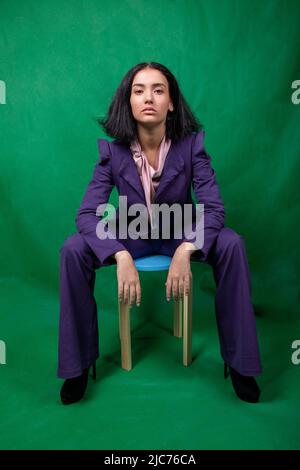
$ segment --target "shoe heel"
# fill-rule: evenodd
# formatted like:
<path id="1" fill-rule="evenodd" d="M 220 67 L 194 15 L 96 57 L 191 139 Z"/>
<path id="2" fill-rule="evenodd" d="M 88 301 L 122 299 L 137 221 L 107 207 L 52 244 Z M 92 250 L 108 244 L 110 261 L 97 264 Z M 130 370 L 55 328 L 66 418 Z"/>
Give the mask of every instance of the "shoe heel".
<path id="1" fill-rule="evenodd" d="M 259 401 L 260 393 L 260 389 L 256 382 L 254 377 L 250 376 L 245 376 L 241 374 L 234 369 L 233 369 L 224 362 L 224 374 L 225 380 L 230 374 L 232 384 L 235 392 L 238 397 L 242 400 L 251 403 L 256 403 Z"/>

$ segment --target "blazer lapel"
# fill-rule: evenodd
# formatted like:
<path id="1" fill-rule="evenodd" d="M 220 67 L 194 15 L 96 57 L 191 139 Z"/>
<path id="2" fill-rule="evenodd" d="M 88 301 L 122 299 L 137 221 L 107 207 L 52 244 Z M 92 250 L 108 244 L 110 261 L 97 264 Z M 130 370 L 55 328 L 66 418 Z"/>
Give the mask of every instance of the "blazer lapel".
<path id="1" fill-rule="evenodd" d="M 155 202 L 158 202 L 165 190 L 167 190 L 170 185 L 174 184 L 176 178 L 179 173 L 183 171 L 184 167 L 184 159 L 181 152 L 178 149 L 178 142 L 172 142 L 168 153 L 166 157 L 159 183 L 155 195 Z M 137 168 L 132 155 L 129 145 L 122 144 L 118 144 L 121 162 L 119 170 L 119 176 L 126 180 L 129 185 L 133 188 L 146 205 L 146 203 L 144 191 Z"/>
<path id="2" fill-rule="evenodd" d="M 159 183 L 155 193 L 155 202 L 159 202 L 164 192 L 169 189 L 171 185 L 176 185 L 176 179 L 179 174 L 184 171 L 185 166 L 182 151 L 179 151 L 178 142 L 172 142 L 168 153 L 166 157 Z"/>
<path id="3" fill-rule="evenodd" d="M 143 201 L 145 205 L 146 203 L 145 194 L 140 178 L 139 174 L 131 153 L 130 147 L 124 144 L 119 144 L 119 153 L 121 161 L 119 169 L 119 178 L 123 178 L 132 188 Z"/>

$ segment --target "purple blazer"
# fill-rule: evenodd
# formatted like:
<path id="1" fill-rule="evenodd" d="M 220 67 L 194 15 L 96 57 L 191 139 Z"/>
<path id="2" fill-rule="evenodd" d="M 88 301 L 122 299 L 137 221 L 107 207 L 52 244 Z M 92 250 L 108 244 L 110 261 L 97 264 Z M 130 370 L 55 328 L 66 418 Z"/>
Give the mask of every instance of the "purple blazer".
<path id="1" fill-rule="evenodd" d="M 166 203 L 170 205 L 177 203 L 181 205 L 193 203 L 191 192 L 192 187 L 197 202 L 204 205 L 204 243 L 199 254 L 205 260 L 219 232 L 224 226 L 225 211 L 223 202 L 221 198 L 214 171 L 211 165 L 211 158 L 206 152 L 204 145 L 205 130 L 201 130 L 172 143 L 168 152 L 155 196 L 155 204 Z M 144 190 L 129 146 L 116 141 L 109 142 L 105 139 L 98 139 L 100 157 L 95 164 L 92 178 L 88 185 L 75 219 L 77 230 L 83 237 L 103 265 L 109 265 L 116 262 L 111 257 L 115 252 L 125 249 L 129 249 L 129 242 L 134 246 L 139 240 L 106 239 L 102 240 L 96 235 L 96 227 L 101 218 L 95 213 L 98 205 L 107 203 L 112 190 L 115 185 L 120 196 L 127 196 L 127 207 L 134 203 L 141 203 L 146 205 Z M 194 239 L 188 239 L 183 236 L 181 240 L 176 240 L 177 246 L 184 241 L 195 243 Z M 195 221 L 193 221 L 193 230 L 196 230 Z M 118 222 L 118 209 L 116 217 Z M 170 244 L 175 241 L 169 240 Z"/>

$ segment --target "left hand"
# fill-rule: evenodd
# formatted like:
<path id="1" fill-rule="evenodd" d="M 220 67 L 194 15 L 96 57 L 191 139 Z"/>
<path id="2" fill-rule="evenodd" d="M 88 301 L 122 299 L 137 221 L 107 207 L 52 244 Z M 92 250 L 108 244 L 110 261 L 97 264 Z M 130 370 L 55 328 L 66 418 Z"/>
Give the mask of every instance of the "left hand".
<path id="1" fill-rule="evenodd" d="M 180 298 L 182 299 L 184 294 L 188 295 L 190 288 L 190 282 L 192 274 L 190 267 L 190 256 L 194 250 L 192 249 L 193 245 L 188 242 L 184 242 L 177 248 L 173 256 L 171 264 L 169 269 L 168 274 L 167 280 L 165 284 L 166 288 L 166 295 L 167 301 L 169 301 L 171 292 L 172 291 L 173 298 L 176 302 Z"/>

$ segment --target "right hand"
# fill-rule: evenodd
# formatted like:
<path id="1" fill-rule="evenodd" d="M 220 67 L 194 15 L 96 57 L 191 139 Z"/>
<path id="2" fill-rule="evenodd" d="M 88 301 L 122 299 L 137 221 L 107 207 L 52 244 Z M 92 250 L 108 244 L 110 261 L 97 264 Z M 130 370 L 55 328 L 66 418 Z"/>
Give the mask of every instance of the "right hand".
<path id="1" fill-rule="evenodd" d="M 134 263 L 133 258 L 127 250 L 123 250 L 114 254 L 117 264 L 118 293 L 119 302 L 127 303 L 129 300 L 129 307 L 131 308 L 135 300 L 138 307 L 140 306 L 141 294 L 141 288 L 140 284 L 139 275 Z"/>

